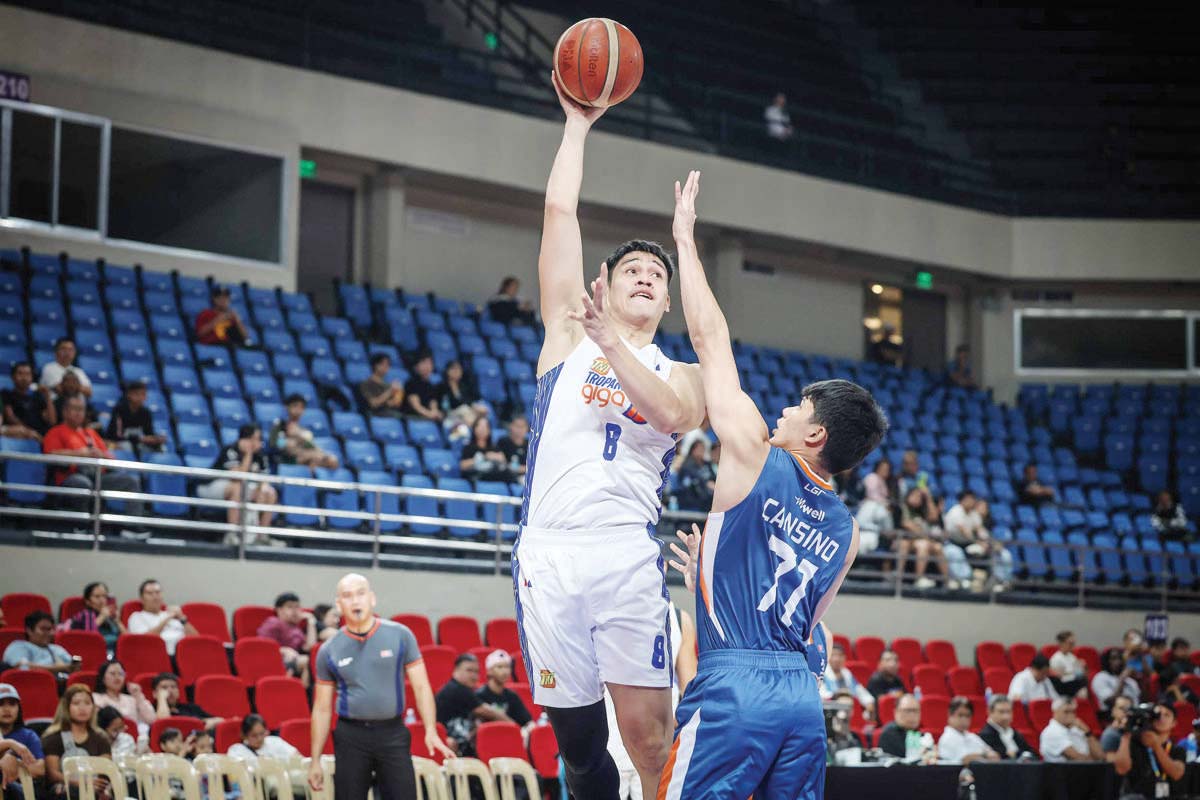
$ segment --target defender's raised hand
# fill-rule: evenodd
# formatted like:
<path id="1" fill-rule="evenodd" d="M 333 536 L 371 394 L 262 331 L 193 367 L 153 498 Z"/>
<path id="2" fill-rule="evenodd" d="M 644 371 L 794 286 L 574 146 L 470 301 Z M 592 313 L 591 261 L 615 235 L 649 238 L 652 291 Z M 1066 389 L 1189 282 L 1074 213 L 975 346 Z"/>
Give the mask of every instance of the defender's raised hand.
<path id="1" fill-rule="evenodd" d="M 673 235 L 676 241 L 684 240 L 689 241 L 693 239 L 696 216 L 696 200 L 699 191 L 700 171 L 694 170 L 689 172 L 688 177 L 683 185 L 676 181 L 675 186 L 675 209 L 672 229 Z"/>
<path id="2" fill-rule="evenodd" d="M 701 537 L 701 531 L 697 523 L 692 523 L 692 534 L 681 530 L 677 530 L 676 536 L 684 543 L 686 550 L 680 548 L 676 543 L 670 543 L 671 550 L 679 557 L 681 561 L 670 560 L 668 564 L 683 575 L 686 587 L 689 591 L 696 592 L 697 575 Z"/>
<path id="3" fill-rule="evenodd" d="M 573 309 L 568 312 L 568 317 L 582 325 L 587 336 L 603 350 L 618 344 L 619 338 L 606 313 L 607 309 L 608 268 L 606 264 L 602 264 L 600 274 L 591 284 L 591 297 L 586 294 L 581 296 L 582 311 Z"/>

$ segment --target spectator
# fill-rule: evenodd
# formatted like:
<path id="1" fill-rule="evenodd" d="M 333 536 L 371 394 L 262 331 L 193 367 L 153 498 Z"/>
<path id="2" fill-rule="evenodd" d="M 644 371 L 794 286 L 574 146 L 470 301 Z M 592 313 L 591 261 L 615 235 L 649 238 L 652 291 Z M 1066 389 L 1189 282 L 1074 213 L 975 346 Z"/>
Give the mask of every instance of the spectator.
<path id="1" fill-rule="evenodd" d="M 126 718 L 137 722 L 139 736 L 148 734 L 150 725 L 157 719 L 154 707 L 144 695 L 142 688 L 137 682 L 127 679 L 127 673 L 120 661 L 112 660 L 102 664 L 98 672 L 93 689 L 93 699 L 98 709 L 113 706 Z"/>
<path id="2" fill-rule="evenodd" d="M 1135 703 L 1139 702 L 1141 692 L 1138 682 L 1132 677 L 1133 671 L 1126 662 L 1123 652 L 1117 648 L 1110 648 L 1104 651 L 1101 661 L 1102 669 L 1093 676 L 1091 684 L 1092 695 L 1098 704 L 1104 704 L 1115 695 L 1123 695 L 1130 698 Z"/>
<path id="3" fill-rule="evenodd" d="M 232 308 L 231 293 L 227 287 L 214 286 L 211 291 L 211 307 L 200 312 L 197 316 L 195 323 L 196 339 L 200 344 L 240 346 L 245 345 L 249 338 L 247 330 L 236 310 Z"/>
<path id="4" fill-rule="evenodd" d="M 1142 695 L 1149 695 L 1150 679 L 1156 668 L 1155 658 L 1148 652 L 1149 648 L 1139 629 L 1131 628 L 1124 633 L 1123 642 L 1125 663 L 1134 679 L 1138 684 Z"/>
<path id="5" fill-rule="evenodd" d="M 275 421 L 268 438 L 272 447 L 279 455 L 279 460 L 284 463 L 331 469 L 336 469 L 339 465 L 337 457 L 323 450 L 315 444 L 313 432 L 302 425 L 301 419 L 306 410 L 306 400 L 299 394 L 291 394 L 285 400 L 287 418 Z"/>
<path id="6" fill-rule="evenodd" d="M 879 338 L 872 340 L 867 353 L 867 360 L 875 363 L 902 368 L 904 364 L 905 349 L 903 338 L 893 324 L 884 324 Z"/>
<path id="7" fill-rule="evenodd" d="M 191 754 L 191 746 L 194 739 L 194 733 L 186 739 L 178 728 L 168 727 L 161 730 L 158 737 L 158 747 L 161 752 L 183 758 L 189 758 Z M 175 788 L 172 784 L 172 796 L 175 797 Z"/>
<path id="8" fill-rule="evenodd" d="M 1086 697 L 1087 684 L 1087 675 L 1086 664 L 1073 653 L 1077 640 L 1072 632 L 1064 630 L 1055 635 L 1058 649 L 1050 658 L 1051 681 L 1061 696 L 1077 695 L 1082 699 Z"/>
<path id="9" fill-rule="evenodd" d="M 899 660 L 897 654 L 889 648 L 881 654 L 877 670 L 868 681 L 866 689 L 875 700 L 877 705 L 880 697 L 884 695 L 900 695 L 907 691 L 902 680 L 899 676 Z"/>
<path id="10" fill-rule="evenodd" d="M 192 755 L 193 759 L 197 756 L 201 755 L 212 754 L 215 752 L 215 745 L 214 736 L 212 730 L 206 728 L 193 731 L 194 740 L 192 746 Z"/>
<path id="11" fill-rule="evenodd" d="M 473 381 L 465 374 L 461 361 L 451 360 L 443 372 L 443 378 L 440 390 L 439 406 L 444 416 L 443 426 L 452 442 L 468 438 L 472 427 L 478 417 L 486 416 L 490 413 L 487 405 L 483 403 Z"/>
<path id="12" fill-rule="evenodd" d="M 1020 733 L 1012 728 L 1013 711 L 1012 702 L 1005 694 L 993 695 L 989 703 L 989 713 L 988 720 L 980 733 L 980 738 L 1003 760 L 1011 760 L 1020 758 L 1026 754 L 1032 755 L 1032 749 Z"/>
<path id="13" fill-rule="evenodd" d="M 463 447 L 460 458 L 460 470 L 463 476 L 468 479 L 509 480 L 507 456 L 492 441 L 490 419 L 485 415 L 476 419 L 472 427 L 471 438 Z"/>
<path id="14" fill-rule="evenodd" d="M 161 584 L 155 579 L 146 579 L 139 587 L 139 598 L 143 605 L 143 609 L 135 612 L 130 616 L 127 624 L 128 632 L 156 635 L 164 639 L 168 653 L 173 656 L 179 640 L 188 635 L 198 635 L 198 632 L 178 606 L 170 606 L 165 603 Z"/>
<path id="15" fill-rule="evenodd" d="M 76 630 L 96 632 L 104 638 L 107 649 L 110 653 L 115 651 L 118 637 L 126 631 L 115 609 L 109 602 L 110 597 L 108 588 L 103 582 L 90 582 L 83 588 L 84 608 L 67 620 L 64 627 L 67 630 Z"/>
<path id="16" fill-rule="evenodd" d="M 60 645 L 53 643 L 55 625 L 51 614 L 38 610 L 30 613 L 23 619 L 26 639 L 12 641 L 5 649 L 2 660 L 11 667 L 25 669 L 39 669 L 58 675 L 74 671 L 78 666 L 69 652 Z"/>
<path id="17" fill-rule="evenodd" d="M 1174 497 L 1170 491 L 1164 490 L 1158 494 L 1155 506 L 1151 515 L 1150 522 L 1161 538 L 1168 540 L 1180 540 L 1189 537 L 1188 520 L 1182 505 L 1176 502 Z"/>
<path id="18" fill-rule="evenodd" d="M 154 679 L 152 689 L 155 705 L 155 715 L 157 719 L 180 716 L 185 716 L 203 720 L 206 729 L 212 729 L 224 720 L 212 715 L 196 704 L 185 702 L 180 702 L 181 696 L 178 677 L 172 673 L 165 672 L 157 675 Z"/>
<path id="19" fill-rule="evenodd" d="M 840 644 L 833 644 L 830 648 L 826 670 L 820 681 L 819 690 L 823 700 L 835 699 L 839 697 L 847 697 L 857 701 L 869 715 L 874 716 L 875 697 L 860 683 L 846 666 L 846 653 Z"/>
<path id="20" fill-rule="evenodd" d="M 879 748 L 889 755 L 911 762 L 933 763 L 936 759 L 936 750 L 924 744 L 920 730 L 920 704 L 913 694 L 903 694 L 897 699 L 893 721 L 885 725 L 879 737 Z"/>
<path id="21" fill-rule="evenodd" d="M 326 604 L 320 604 L 314 607 L 314 616 L 317 622 L 317 639 L 322 642 L 332 638 L 336 635 L 341 625 L 341 620 L 336 607 Z"/>
<path id="22" fill-rule="evenodd" d="M 85 410 L 85 424 L 90 428 L 98 428 L 98 415 L 94 407 L 87 402 L 87 398 L 82 391 L 82 386 L 75 372 L 70 372 L 65 373 L 57 388 L 57 392 L 53 402 L 56 416 L 60 420 L 64 418 L 64 408 L 68 400 L 77 397 L 83 399 Z"/>
<path id="23" fill-rule="evenodd" d="M 34 731 L 25 725 L 18 690 L 10 684 L 0 682 L 0 782 L 6 786 L 13 785 L 19 778 L 19 768 L 23 766 L 35 780 L 39 780 L 45 775 L 45 760 L 40 738 Z M 34 798 L 25 798 L 18 792 L 4 791 L 4 800 L 34 800 Z"/>
<path id="24" fill-rule="evenodd" d="M 97 726 L 108 736 L 111 743 L 111 755 L 115 759 L 125 756 L 133 756 L 142 754 L 143 749 L 139 747 L 138 741 L 128 732 L 125 720 L 118 709 L 112 706 L 98 709 L 97 716 Z"/>
<path id="25" fill-rule="evenodd" d="M 430 381 L 433 371 L 433 356 L 425 349 L 417 353 L 413 365 L 413 374 L 405 385 L 404 390 L 407 414 L 421 418 L 439 422 L 445 417 L 440 407 L 441 389 Z"/>
<path id="26" fill-rule="evenodd" d="M 91 382 L 86 372 L 74 364 L 77 354 L 77 349 L 74 341 L 69 337 L 62 337 L 55 342 L 55 360 L 43 366 L 39 380 L 39 385 L 53 393 L 58 393 L 60 384 L 66 374 L 71 373 L 77 377 L 80 385 L 80 390 L 85 398 L 91 398 L 93 391 Z"/>
<path id="27" fill-rule="evenodd" d="M 48 455 L 115 460 L 99 435 L 92 429 L 85 427 L 86 403 L 81 395 L 66 400 L 63 421 L 49 430 L 42 441 L 43 452 Z M 65 467 L 54 467 L 54 480 L 57 485 L 65 487 L 92 490 L 96 467 L 87 467 L 88 474 L 84 474 L 75 463 Z M 141 492 L 141 482 L 138 474 L 105 467 L 100 481 L 103 489 L 127 492 Z M 143 512 L 143 501 L 125 500 L 127 513 L 140 516 Z M 85 498 L 76 502 L 90 507 L 90 502 Z"/>
<path id="28" fill-rule="evenodd" d="M 1049 678 L 1049 661 L 1044 654 L 1038 653 L 1033 658 L 1028 666 L 1013 677 L 1007 694 L 1012 701 L 1021 701 L 1027 705 L 1034 700 L 1043 699 L 1057 700 L 1061 697 Z"/>
<path id="29" fill-rule="evenodd" d="M 375 353 L 370 357 L 371 375 L 358 385 L 358 391 L 370 414 L 374 416 L 402 418 L 404 414 L 405 389 L 399 381 L 388 382 L 387 376 L 391 369 L 391 359 L 386 353 Z"/>
<path id="30" fill-rule="evenodd" d="M 105 435 L 107 439 L 115 442 L 118 449 L 128 449 L 140 454 L 142 448 L 159 449 L 165 444 L 166 437 L 155 432 L 152 416 L 145 404 L 147 399 L 147 385 L 142 381 L 132 381 L 124 386 L 124 395 L 113 410 Z"/>
<path id="31" fill-rule="evenodd" d="M 1108 713 L 1109 719 L 1109 725 L 1105 727 L 1101 734 L 1100 740 L 1101 748 L 1105 755 L 1106 760 L 1113 761 L 1121 743 L 1122 737 L 1125 733 L 1128 711 L 1133 707 L 1133 701 L 1128 697 L 1121 694 L 1110 698 L 1108 703 L 1102 706 L 1110 709 Z"/>
<path id="32" fill-rule="evenodd" d="M 713 494 L 715 489 L 716 474 L 707 456 L 707 442 L 698 438 L 693 442 L 679 471 L 677 496 L 680 509 L 690 511 L 701 511 L 706 512 L 712 509 Z"/>
<path id="33" fill-rule="evenodd" d="M 999 761 L 1000 757 L 982 738 L 969 730 L 973 717 L 974 707 L 972 702 L 964 696 L 956 696 L 950 700 L 948 722 L 937 744 L 939 759 L 942 763 L 959 764 L 968 764 L 974 761 Z"/>
<path id="34" fill-rule="evenodd" d="M 1039 747 L 1043 759 L 1048 762 L 1083 761 L 1096 761 L 1105 759 L 1098 740 L 1076 714 L 1076 701 L 1072 698 L 1059 697 L 1052 702 L 1053 717 L 1041 733 Z"/>
<path id="35" fill-rule="evenodd" d="M 308 652 L 317 641 L 317 624 L 313 614 L 301 608 L 299 597 L 294 593 L 286 592 L 277 596 L 274 603 L 274 616 L 266 618 L 257 631 L 258 636 L 276 641 L 279 645 L 284 664 L 291 673 L 300 678 L 307 688 L 310 678 Z M 302 628 L 301 621 L 306 623 Z"/>
<path id="36" fill-rule="evenodd" d="M 478 684 L 479 664 L 475 655 L 463 654 L 457 657 L 451 679 L 436 693 L 437 721 L 445 726 L 448 736 L 447 743 L 459 756 L 475 756 L 474 740 L 477 721 L 513 721 L 506 713 L 482 702 L 473 689 Z"/>
<path id="37" fill-rule="evenodd" d="M 497 446 L 507 459 L 509 473 L 515 479 L 523 479 L 526 473 L 527 465 L 529 424 L 525 416 L 518 414 L 509 421 L 507 428 L 507 435 L 500 439 Z"/>
<path id="38" fill-rule="evenodd" d="M 1164 704 L 1171 705 L 1178 703 L 1184 703 L 1196 707 L 1200 702 L 1200 697 L 1187 686 L 1181 682 L 1182 673 L 1173 665 L 1169 665 L 1159 672 L 1161 691 L 1159 702 Z"/>
<path id="39" fill-rule="evenodd" d="M 492 319 L 503 324 L 520 324 L 531 326 L 535 323 L 534 312 L 531 304 L 519 296 L 520 282 L 516 277 L 511 275 L 505 277 L 501 282 L 497 293 L 487 302 L 487 310 Z"/>
<path id="40" fill-rule="evenodd" d="M 1017 484 L 1017 493 L 1020 503 L 1037 506 L 1055 501 L 1056 493 L 1054 489 L 1039 482 L 1038 477 L 1038 469 L 1036 464 L 1030 463 L 1024 467 L 1023 479 Z"/>
<path id="41" fill-rule="evenodd" d="M 241 726 L 242 740 L 229 748 L 228 756 L 256 764 L 259 757 L 263 756 L 286 762 L 301 755 L 296 748 L 278 736 L 270 735 L 263 717 L 258 714 L 250 714 L 243 719 Z"/>
<path id="42" fill-rule="evenodd" d="M 953 360 L 950 361 L 947 367 L 947 382 L 955 386 L 970 389 L 976 389 L 977 385 L 974 379 L 970 361 L 970 347 L 965 344 L 961 344 L 956 347 Z"/>
<path id="43" fill-rule="evenodd" d="M 46 782 L 51 796 L 73 796 L 74 792 L 68 793 L 62 767 L 63 758 L 79 756 L 104 757 L 111 758 L 111 743 L 107 735 L 97 726 L 97 711 L 90 690 L 82 684 L 74 684 L 67 687 L 59 702 L 53 722 L 44 732 L 41 742 L 45 757 Z M 97 788 L 102 788 L 105 784 L 104 778 L 97 778 Z"/>
<path id="44" fill-rule="evenodd" d="M 1005 587 L 1011 582 L 1013 567 L 1013 556 L 1000 542 L 993 538 L 984 523 L 988 511 L 987 504 L 968 489 L 959 494 L 959 502 L 948 510 L 944 516 L 943 527 L 949 540 L 945 546 L 948 552 L 947 559 L 953 564 L 955 560 L 961 565 L 958 580 L 970 580 L 970 568 L 965 556 L 989 559 L 993 567 L 991 579 L 994 587 Z M 955 556 L 953 560 L 949 554 L 951 546 L 961 550 L 962 557 Z"/>
<path id="45" fill-rule="evenodd" d="M 9 437 L 41 440 L 46 433 L 57 421 L 56 411 L 50 400 L 50 391 L 43 387 L 34 387 L 32 366 L 27 362 L 13 363 L 10 373 L 14 388 L 0 391 L 0 400 L 3 404 L 3 435 Z"/>
<path id="46" fill-rule="evenodd" d="M 891 513 L 898 506 L 899 488 L 898 478 L 894 475 L 892 463 L 886 459 L 882 459 L 874 465 L 871 471 L 863 480 L 864 502 L 871 501 L 883 506 Z"/>
<path id="47" fill-rule="evenodd" d="M 775 95 L 771 104 L 764 109 L 764 117 L 767 135 L 771 138 L 780 141 L 788 141 L 793 137 L 794 131 L 789 113 L 787 109 L 787 99 L 785 94 L 781 92 Z"/>
<path id="48" fill-rule="evenodd" d="M 1196 670 L 1191 661 L 1190 654 L 1191 647 L 1190 643 L 1187 639 L 1180 637 L 1176 637 L 1170 642 L 1171 651 L 1168 662 L 1181 672 L 1181 674 L 1193 674 Z"/>
<path id="49" fill-rule="evenodd" d="M 1154 721 L 1151 727 L 1139 734 L 1137 746 L 1132 745 L 1133 734 L 1123 734 L 1113 762 L 1116 773 L 1123 777 L 1120 793 L 1121 798 L 1152 798 L 1180 796 L 1186 765 L 1184 748 L 1178 745 L 1172 746 L 1171 736 L 1176 720 L 1175 709 L 1166 705 L 1155 705 L 1154 710 Z"/>
<path id="50" fill-rule="evenodd" d="M 902 505 L 900 527 L 903 533 L 896 541 L 899 572 L 903 575 L 910 552 L 915 553 L 914 586 L 919 589 L 929 589 L 937 584 L 925 575 L 929 560 L 933 558 L 947 585 L 951 589 L 949 567 L 940 536 L 936 533 L 930 520 L 936 519 L 937 511 L 927 490 L 914 487 L 908 492 Z"/>
<path id="51" fill-rule="evenodd" d="M 269 473 L 269 465 L 264 450 L 261 428 L 257 424 L 250 423 L 240 426 L 237 441 L 219 454 L 211 469 L 242 472 Z M 197 486 L 197 496 L 208 499 L 222 499 L 235 502 L 241 502 L 244 481 L 221 478 Z M 279 495 L 273 485 L 263 482 L 250 482 L 247 494 L 249 503 L 276 504 Z M 273 511 L 252 512 L 248 524 L 253 524 L 256 513 L 258 525 L 270 527 L 274 516 Z M 261 544 L 275 546 L 283 544 L 263 534 L 252 534 L 246 544 Z M 226 508 L 226 522 L 237 526 L 240 522 L 240 507 Z M 226 534 L 225 540 L 227 544 L 237 544 L 238 536 L 234 531 Z"/>
<path id="52" fill-rule="evenodd" d="M 512 677 L 512 657 L 504 650 L 495 650 L 486 657 L 485 664 L 487 675 L 487 682 L 475 692 L 483 703 L 508 716 L 513 722 L 522 727 L 522 733 L 527 736 L 534 723 L 529 711 L 519 696 L 510 689 L 506 688 Z"/>
<path id="53" fill-rule="evenodd" d="M 890 493 L 894 503 L 896 499 L 907 497 L 914 488 L 921 490 L 932 502 L 932 493 L 929 488 L 930 479 L 928 473 L 920 468 L 918 452 L 909 449 L 902 455 L 900 474 L 896 482 L 896 489 Z"/>

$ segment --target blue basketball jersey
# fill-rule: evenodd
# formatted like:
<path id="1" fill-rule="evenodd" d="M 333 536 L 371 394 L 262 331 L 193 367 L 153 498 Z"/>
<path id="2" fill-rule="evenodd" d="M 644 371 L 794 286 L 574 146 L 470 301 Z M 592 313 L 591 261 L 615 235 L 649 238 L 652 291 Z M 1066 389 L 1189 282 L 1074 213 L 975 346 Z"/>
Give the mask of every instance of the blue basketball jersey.
<path id="1" fill-rule="evenodd" d="M 725 512 L 709 514 L 703 537 L 699 565 L 700 590 L 706 613 L 699 614 L 698 638 L 700 651 L 730 649 L 803 652 L 811 636 L 816 609 L 841 572 L 853 538 L 853 518 L 830 485 L 800 459 L 784 449 L 772 448 L 752 490 L 740 503 Z"/>

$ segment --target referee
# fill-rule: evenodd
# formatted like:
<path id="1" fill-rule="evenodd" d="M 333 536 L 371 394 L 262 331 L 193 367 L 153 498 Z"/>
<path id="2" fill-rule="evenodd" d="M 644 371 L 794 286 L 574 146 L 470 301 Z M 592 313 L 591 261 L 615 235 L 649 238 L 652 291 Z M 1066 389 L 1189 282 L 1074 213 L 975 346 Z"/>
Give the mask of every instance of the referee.
<path id="1" fill-rule="evenodd" d="M 335 598 L 344 626 L 321 647 L 314 672 L 316 676 L 311 727 L 312 760 L 308 778 L 312 789 L 320 792 L 325 782 L 320 759 L 330 730 L 333 699 L 336 687 L 339 721 L 333 737 L 336 762 L 334 789 L 338 800 L 366 800 L 370 788 L 377 784 L 386 800 L 413 800 L 417 797 L 409 734 L 404 721 L 404 677 L 411 683 L 425 731 L 425 745 L 431 755 L 436 751 L 453 758 L 453 752 L 437 737 L 435 701 L 415 637 L 406 626 L 375 617 L 376 598 L 364 576 L 352 573 L 340 579 Z"/>

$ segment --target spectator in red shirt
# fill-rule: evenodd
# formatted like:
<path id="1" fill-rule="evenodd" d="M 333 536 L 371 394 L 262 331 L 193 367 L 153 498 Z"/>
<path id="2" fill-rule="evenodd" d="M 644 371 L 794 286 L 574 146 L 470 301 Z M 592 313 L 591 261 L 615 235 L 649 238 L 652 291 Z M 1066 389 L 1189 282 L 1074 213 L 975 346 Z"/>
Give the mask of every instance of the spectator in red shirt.
<path id="1" fill-rule="evenodd" d="M 202 344 L 233 345 L 244 345 L 249 337 L 245 326 L 237 312 L 231 306 L 231 295 L 228 287 L 214 286 L 211 295 L 212 307 L 198 313 L 196 321 L 196 333 L 197 341 Z"/>
<path id="2" fill-rule="evenodd" d="M 313 614 L 301 608 L 299 597 L 295 593 L 285 592 L 277 597 L 274 604 L 275 615 L 266 619 L 260 626 L 257 632 L 257 636 L 271 639 L 279 643 L 282 656 L 285 664 L 291 672 L 302 680 L 305 686 L 309 686 L 309 666 L 307 653 L 317 641 L 317 622 Z M 302 628 L 301 621 L 306 623 Z"/>
<path id="3" fill-rule="evenodd" d="M 97 432 L 85 426 L 86 416 L 86 402 L 81 394 L 68 399 L 63 406 L 63 422 L 50 429 L 43 439 L 43 453 L 49 455 L 115 460 Z M 93 486 L 95 467 L 85 467 L 87 475 L 75 465 L 54 468 L 54 481 L 56 485 L 91 490 Z M 116 491 L 141 492 L 141 483 L 138 474 L 105 467 L 102 479 L 102 488 Z M 128 513 L 139 516 L 143 513 L 142 501 L 125 501 Z M 85 499 L 79 505 L 86 507 L 89 502 Z"/>

